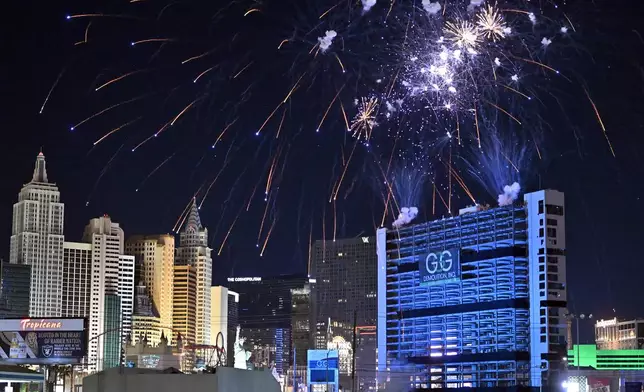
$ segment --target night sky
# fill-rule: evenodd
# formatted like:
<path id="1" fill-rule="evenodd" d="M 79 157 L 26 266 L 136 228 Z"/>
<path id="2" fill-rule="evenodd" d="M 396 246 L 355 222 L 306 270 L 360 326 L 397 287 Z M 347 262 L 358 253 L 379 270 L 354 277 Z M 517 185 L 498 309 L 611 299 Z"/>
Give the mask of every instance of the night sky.
<path id="1" fill-rule="evenodd" d="M 35 159 L 41 147 L 46 155 L 49 180 L 57 183 L 66 207 L 65 230 L 67 240 L 78 241 L 88 220 L 106 213 L 123 226 L 126 235 L 170 232 L 186 204 L 205 181 L 207 185 L 224 168 L 201 208 L 202 222 L 209 228 L 216 284 L 231 275 L 271 275 L 306 271 L 308 238 L 322 239 L 322 216 L 326 217 L 326 239 L 333 235 L 333 209 L 327 201 L 335 179 L 343 172 L 339 162 L 352 151 L 336 109 L 322 132 L 315 134 L 316 123 L 337 91 L 336 76 L 322 64 L 315 84 L 335 87 L 313 93 L 322 103 L 304 97 L 284 117 L 284 142 L 264 137 L 237 143 L 241 130 L 247 127 L 249 140 L 290 87 L 268 76 L 300 56 L 292 53 L 259 69 L 248 68 L 248 79 L 220 90 L 213 87 L 212 95 L 237 94 L 237 99 L 210 101 L 185 115 L 180 124 L 132 154 L 131 150 L 200 95 L 181 88 L 166 92 L 184 80 L 171 67 L 121 89 L 109 85 L 98 99 L 94 89 L 104 81 L 134 69 L 146 70 L 146 63 L 161 45 L 146 47 L 143 55 L 118 57 L 129 40 L 172 36 L 186 27 L 178 25 L 155 30 L 142 23 L 97 19 L 89 32 L 89 44 L 73 45 L 82 40 L 88 20 L 66 21 L 65 15 L 84 12 L 119 12 L 127 1 L 99 1 L 101 9 L 88 9 L 87 1 L 27 1 L 4 4 L 4 20 L 0 25 L 0 109 L 2 188 L 0 195 L 0 257 L 8 259 L 12 206 L 22 185 L 30 180 Z M 642 159 L 644 91 L 644 42 L 638 29 L 644 14 L 640 1 L 582 1 L 571 16 L 578 30 L 578 55 L 560 58 L 577 85 L 555 82 L 548 90 L 566 109 L 543 111 L 544 159 L 534 161 L 522 177 L 523 189 L 555 188 L 566 193 L 567 254 L 570 310 L 578 313 L 587 312 L 603 318 L 644 316 L 644 308 L 637 294 L 644 274 L 642 247 L 644 168 Z M 336 204 L 336 237 L 372 234 L 382 215 L 382 199 L 374 194 L 376 169 L 360 162 L 367 154 L 358 151 Z M 279 29 L 260 20 L 241 34 L 242 43 L 228 54 L 240 60 L 221 64 L 222 72 L 237 71 L 252 61 L 255 50 L 275 51 L 275 41 L 326 7 L 309 1 L 310 7 L 284 12 Z M 111 112 L 70 131 L 70 126 L 111 104 L 165 88 L 166 94 L 142 106 Z M 285 160 L 277 166 L 276 184 L 260 242 L 257 237 L 264 210 L 265 174 L 273 152 L 283 148 Z M 617 157 L 613 157 L 581 84 L 586 85 L 599 109 Z M 174 53 L 171 43 L 157 56 L 183 59 L 205 47 L 192 41 Z M 214 153 L 208 150 L 223 127 L 237 118 L 232 144 L 225 136 Z M 112 138 L 92 149 L 93 142 L 110 130 L 135 119 L 135 124 L 115 133 Z M 221 17 L 215 29 L 232 30 L 240 22 Z M 496 198 L 472 184 L 477 199 L 492 204 Z M 430 218 L 427 213 L 431 191 L 424 192 L 420 219 Z M 367 74 L 370 65 L 347 59 L 347 66 Z M 38 114 L 44 100 L 63 68 L 63 73 L 42 114 Z M 179 9 L 174 16 L 186 24 L 201 24 Z M 276 221 L 263 256 L 259 254 L 272 222 Z M 235 226 L 219 256 L 219 248 L 234 220 Z M 245 207 L 258 180 L 257 193 L 247 213 Z M 275 132 L 282 110 L 272 119 L 270 132 Z M 462 195 L 453 201 L 458 208 L 469 203 Z M 171 158 L 146 181 L 146 176 L 167 159 Z M 252 83 L 251 96 L 238 95 Z M 112 157 L 112 162 L 100 181 L 96 181 Z M 334 123 L 341 130 L 334 136 Z"/>

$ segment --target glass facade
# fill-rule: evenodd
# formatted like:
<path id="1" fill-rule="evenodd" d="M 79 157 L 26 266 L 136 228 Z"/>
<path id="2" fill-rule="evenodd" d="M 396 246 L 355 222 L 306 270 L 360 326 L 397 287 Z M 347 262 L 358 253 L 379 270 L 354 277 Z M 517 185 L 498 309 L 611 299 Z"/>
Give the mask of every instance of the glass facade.
<path id="1" fill-rule="evenodd" d="M 7 262 L 2 262 L 1 269 L 0 296 L 0 318 L 20 318 L 29 316 L 31 266 L 22 264 L 11 264 Z"/>
<path id="2" fill-rule="evenodd" d="M 111 295 L 107 294 L 105 298 L 104 334 L 103 339 L 103 364 L 102 368 L 106 369 L 120 366 L 122 352 L 121 354 L 121 298 L 117 295 Z"/>

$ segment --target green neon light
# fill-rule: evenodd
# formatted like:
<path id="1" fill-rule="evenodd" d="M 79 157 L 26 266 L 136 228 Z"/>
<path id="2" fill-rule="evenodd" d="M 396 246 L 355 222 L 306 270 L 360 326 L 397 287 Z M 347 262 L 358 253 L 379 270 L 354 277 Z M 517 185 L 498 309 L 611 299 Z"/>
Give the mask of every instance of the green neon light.
<path id="1" fill-rule="evenodd" d="M 569 367 L 574 367 L 578 366 L 585 367 L 589 367 L 600 370 L 644 370 L 644 349 L 624 350 L 597 350 L 596 345 L 575 345 L 572 350 L 568 350 L 568 361 Z"/>

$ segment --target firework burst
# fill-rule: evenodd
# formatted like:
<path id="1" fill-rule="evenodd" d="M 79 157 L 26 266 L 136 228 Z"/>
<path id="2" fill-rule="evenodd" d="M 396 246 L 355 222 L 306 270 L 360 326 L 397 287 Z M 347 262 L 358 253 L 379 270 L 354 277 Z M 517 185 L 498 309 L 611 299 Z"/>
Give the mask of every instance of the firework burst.
<path id="1" fill-rule="evenodd" d="M 358 112 L 351 124 L 349 131 L 353 133 L 353 137 L 359 140 L 362 139 L 367 143 L 369 142 L 373 128 L 377 125 L 376 120 L 376 114 L 379 103 L 378 99 L 374 97 L 366 98 L 362 97 L 358 107 Z"/>

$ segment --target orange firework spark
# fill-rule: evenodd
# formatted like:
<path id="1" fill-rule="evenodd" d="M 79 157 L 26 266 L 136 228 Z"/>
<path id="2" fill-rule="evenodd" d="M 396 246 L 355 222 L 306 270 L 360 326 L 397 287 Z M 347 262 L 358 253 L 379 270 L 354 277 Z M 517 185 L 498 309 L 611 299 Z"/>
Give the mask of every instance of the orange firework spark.
<path id="1" fill-rule="evenodd" d="M 265 209 L 260 225 L 257 238 L 256 245 L 259 246 L 259 242 L 261 238 L 261 235 L 263 231 L 263 229 L 269 206 L 270 206 L 270 194 L 269 196 L 269 200 L 266 201 L 265 205 Z"/>
<path id="2" fill-rule="evenodd" d="M 214 52 L 214 49 L 213 49 L 196 56 L 191 57 L 183 61 L 182 60 L 182 65 L 187 63 L 204 57 Z"/>
<path id="3" fill-rule="evenodd" d="M 506 89 L 522 96 L 529 100 L 533 99 L 529 96 L 511 87 L 504 84 L 501 84 L 499 85 Z"/>
<path id="4" fill-rule="evenodd" d="M 319 16 L 319 19 L 321 19 L 326 16 L 326 15 L 340 4 L 340 2 L 338 2 L 338 3 L 330 8 L 324 12 Z"/>
<path id="5" fill-rule="evenodd" d="M 131 42 L 131 46 L 135 46 L 140 44 L 149 43 L 159 43 L 157 42 L 165 43 L 170 42 L 174 42 L 177 40 L 170 38 L 149 38 L 151 39 L 147 39 L 136 41 Z"/>
<path id="6" fill-rule="evenodd" d="M 317 128 L 316 132 L 320 132 L 321 127 L 325 120 L 333 104 L 336 100 L 346 85 L 344 83 L 340 89 L 339 89 L 334 97 L 330 103 L 321 120 Z"/>
<path id="7" fill-rule="evenodd" d="M 249 10 L 244 14 L 244 17 L 254 12 L 258 12 L 261 10 L 257 8 L 253 8 Z"/>
<path id="8" fill-rule="evenodd" d="M 198 98 L 193 101 L 188 105 L 171 121 L 170 125 L 173 126 L 183 114 L 191 108 L 199 101 L 205 98 L 203 97 L 199 97 L 201 98 Z"/>
<path id="9" fill-rule="evenodd" d="M 101 85 L 94 90 L 98 91 L 104 88 L 129 76 L 148 71 L 144 69 L 142 70 L 137 70 L 133 71 L 112 79 Z"/>
<path id="10" fill-rule="evenodd" d="M 217 254 L 218 256 L 222 254 L 221 253 L 225 245 L 227 240 L 235 225 L 243 209 L 243 207 L 242 207 L 236 216 L 228 230 L 226 235 L 224 239 L 221 244 Z"/>
<path id="11" fill-rule="evenodd" d="M 236 74 L 231 78 L 234 79 L 235 79 L 249 67 L 253 64 L 253 61 L 252 61 L 244 67 Z"/>
<path id="12" fill-rule="evenodd" d="M 586 95 L 592 106 L 602 130 L 609 147 L 612 155 L 615 157 L 616 156 L 611 142 L 609 138 L 608 137 L 606 129 L 603 121 L 597 108 L 596 104 L 595 104 L 586 88 L 584 88 L 584 91 Z"/>
<path id="13" fill-rule="evenodd" d="M 278 46 L 278 50 L 282 48 L 281 47 L 286 43 L 290 41 L 287 39 L 283 39 L 285 40 L 282 40 Z"/>
<path id="14" fill-rule="evenodd" d="M 238 117 L 237 117 L 230 123 L 225 127 L 218 137 L 215 142 L 211 147 L 212 148 L 214 148 L 221 139 L 225 133 L 238 119 Z"/>
<path id="15" fill-rule="evenodd" d="M 287 108 L 285 107 L 283 111 L 283 112 L 278 129 L 278 130 L 276 134 L 276 139 L 279 138 L 284 120 Z"/>
<path id="16" fill-rule="evenodd" d="M 483 101 L 497 109 L 502 112 L 508 116 L 520 125 L 522 124 L 519 120 L 510 113 L 504 109 L 493 103 L 484 99 L 483 100 Z"/>
<path id="17" fill-rule="evenodd" d="M 358 142 L 357 139 L 355 143 L 347 161 L 346 165 L 344 165 L 344 169 L 334 193 L 332 197 L 333 200 L 336 200 L 337 196 L 338 193 L 342 184 L 342 182 L 345 176 L 353 155 L 357 146 Z"/>
<path id="18" fill-rule="evenodd" d="M 350 131 L 351 129 L 350 125 L 349 124 L 345 109 L 344 108 L 342 101 L 340 101 L 340 105 L 347 131 Z"/>
<path id="19" fill-rule="evenodd" d="M 135 20 L 140 19 L 133 16 L 124 14 L 113 14 L 93 13 L 89 13 L 85 14 L 80 14 L 68 15 L 66 18 L 67 20 L 83 18 L 92 18 L 94 17 L 107 18 L 133 19 Z"/>
<path id="20" fill-rule="evenodd" d="M 346 72 L 343 64 L 337 54 L 334 54 L 342 70 L 342 73 L 345 73 Z"/>
<path id="21" fill-rule="evenodd" d="M 84 36 L 84 40 L 82 41 L 76 42 L 75 45 L 78 45 L 88 43 L 88 37 L 89 29 L 92 24 L 92 21 L 90 21 L 87 26 L 85 32 Z"/>
<path id="22" fill-rule="evenodd" d="M 265 120 L 263 124 L 261 126 L 256 133 L 256 136 L 259 136 L 261 132 L 266 125 L 273 116 L 281 106 L 284 103 L 280 102 L 276 108 L 275 106 L 275 108 Z"/>
<path id="23" fill-rule="evenodd" d="M 42 114 L 44 110 L 46 105 L 49 100 L 52 93 L 58 84 L 64 73 L 66 69 L 65 67 L 59 74 L 54 83 L 50 89 L 43 103 L 39 112 L 39 114 Z"/>
<path id="24" fill-rule="evenodd" d="M 111 135 L 120 130 L 132 124 L 142 118 L 140 117 L 137 118 L 118 127 L 112 130 L 96 141 L 95 141 L 93 145 L 95 146 Z"/>
<path id="25" fill-rule="evenodd" d="M 193 83 L 196 83 L 200 78 L 208 73 L 214 69 L 218 67 L 218 65 L 214 65 L 216 66 L 213 66 L 200 73 L 193 81 Z"/>
<path id="26" fill-rule="evenodd" d="M 337 241 L 336 240 L 337 221 L 337 215 L 336 204 L 336 200 L 334 200 L 333 203 L 333 242 Z"/>
<path id="27" fill-rule="evenodd" d="M 92 115 L 71 127 L 72 132 L 74 130 L 83 124 L 94 118 L 99 116 L 113 109 L 126 104 L 131 103 L 144 98 L 151 94 L 144 94 L 144 95 L 128 100 L 115 104 Z"/>
<path id="28" fill-rule="evenodd" d="M 264 253 L 269 240 L 272 232 L 274 228 L 276 223 L 276 218 L 272 223 L 270 228 L 268 232 L 262 248 L 260 253 L 260 257 L 263 256 Z"/>

